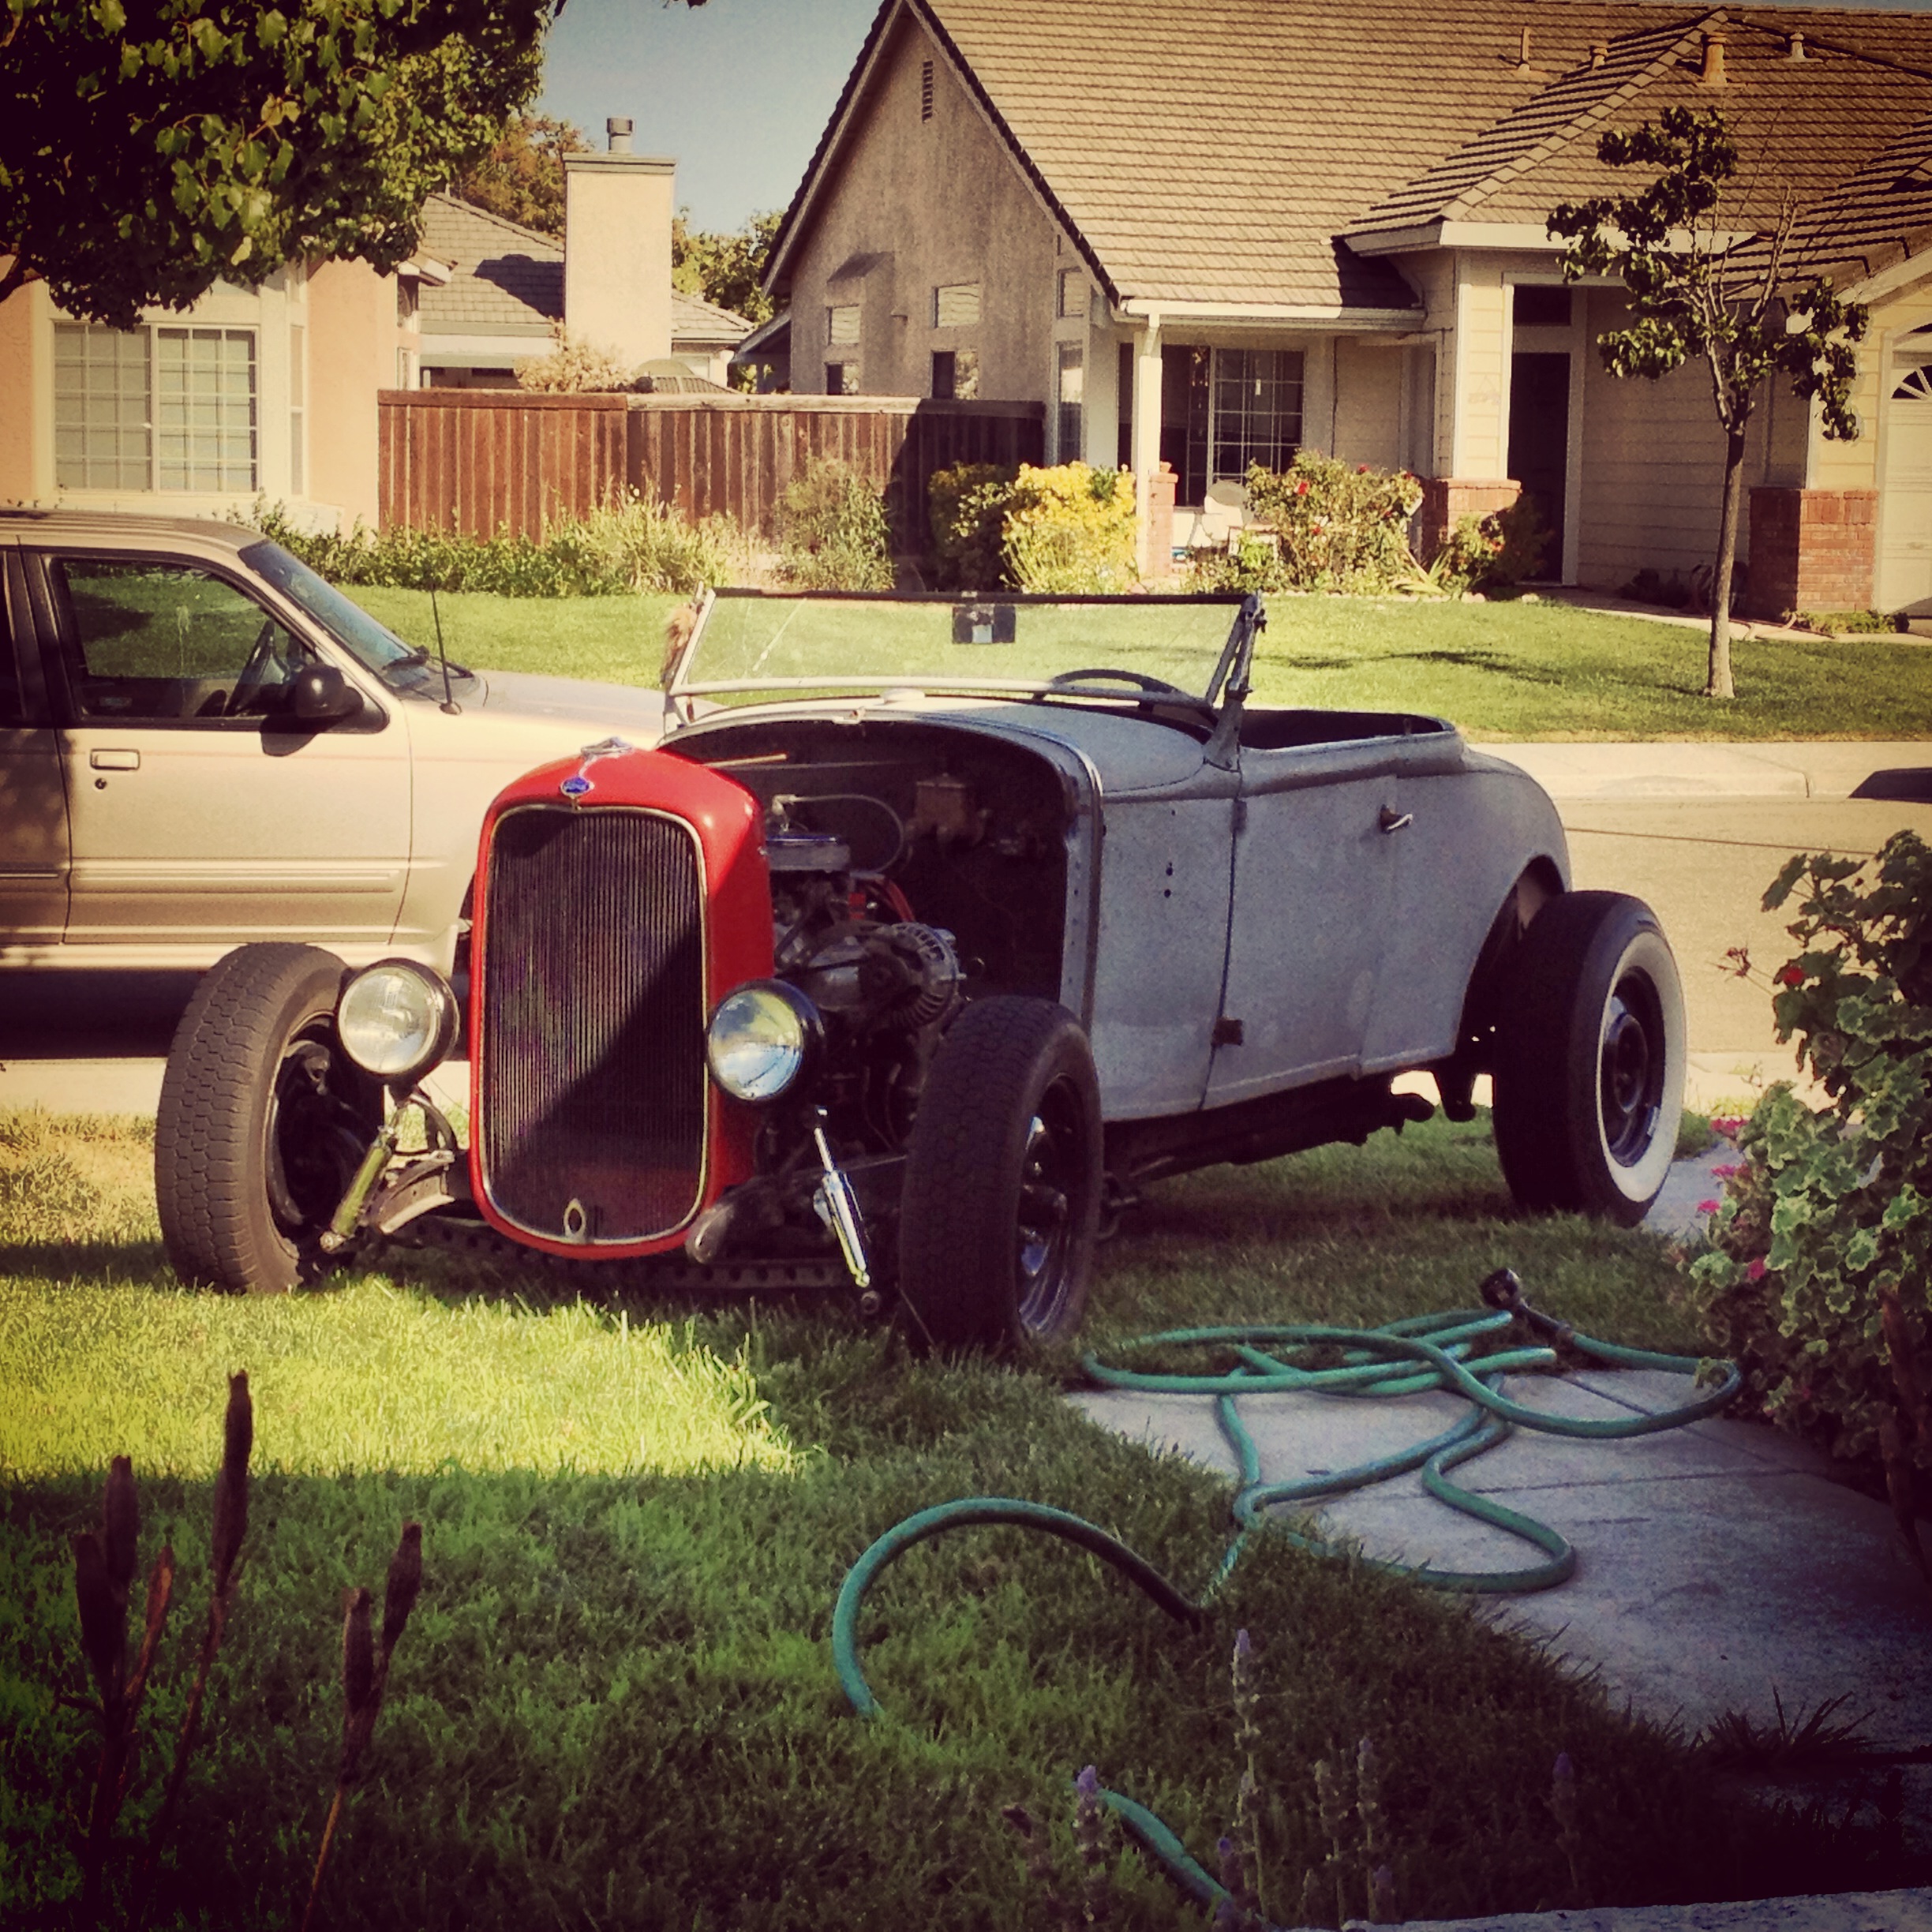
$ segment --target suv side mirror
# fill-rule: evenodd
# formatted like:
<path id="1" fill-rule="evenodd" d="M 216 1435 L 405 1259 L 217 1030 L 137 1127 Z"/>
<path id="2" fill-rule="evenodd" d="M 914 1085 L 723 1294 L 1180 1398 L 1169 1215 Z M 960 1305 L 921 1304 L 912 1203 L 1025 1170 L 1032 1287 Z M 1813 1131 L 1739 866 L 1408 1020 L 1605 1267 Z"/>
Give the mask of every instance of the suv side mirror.
<path id="1" fill-rule="evenodd" d="M 320 727 L 343 722 L 357 716 L 362 710 L 362 698 L 335 666 L 313 664 L 298 672 L 293 682 L 290 706 L 291 716 L 298 722 Z"/>

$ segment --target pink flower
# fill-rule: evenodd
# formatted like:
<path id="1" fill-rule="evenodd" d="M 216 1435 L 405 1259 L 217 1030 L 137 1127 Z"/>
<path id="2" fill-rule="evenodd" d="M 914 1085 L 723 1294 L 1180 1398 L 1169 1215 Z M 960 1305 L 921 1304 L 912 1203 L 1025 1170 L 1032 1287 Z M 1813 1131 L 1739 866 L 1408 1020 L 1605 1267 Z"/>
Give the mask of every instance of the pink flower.
<path id="1" fill-rule="evenodd" d="M 1715 1166 L 1710 1171 L 1713 1178 L 1728 1181 L 1743 1170 L 1741 1165 L 1735 1163 Z"/>
<path id="2" fill-rule="evenodd" d="M 1734 1138 L 1745 1124 L 1743 1117 L 1713 1117 L 1710 1122 L 1713 1131 L 1726 1138 Z"/>
<path id="3" fill-rule="evenodd" d="M 1698 1203 L 1696 1211 L 1701 1215 L 1715 1214 L 1719 1210 L 1720 1204 L 1717 1199 L 1706 1199 Z"/>
<path id="4" fill-rule="evenodd" d="M 1795 989 L 1803 983 L 1805 976 L 1803 968 L 1795 961 L 1787 964 L 1773 975 L 1774 983 Z"/>
<path id="5" fill-rule="evenodd" d="M 1762 1279 L 1765 1271 L 1765 1262 L 1762 1257 L 1752 1259 L 1746 1268 L 1747 1279 L 1754 1282 Z"/>
<path id="6" fill-rule="evenodd" d="M 1368 474 L 1370 466 L 1365 463 L 1357 465 L 1357 474 Z"/>

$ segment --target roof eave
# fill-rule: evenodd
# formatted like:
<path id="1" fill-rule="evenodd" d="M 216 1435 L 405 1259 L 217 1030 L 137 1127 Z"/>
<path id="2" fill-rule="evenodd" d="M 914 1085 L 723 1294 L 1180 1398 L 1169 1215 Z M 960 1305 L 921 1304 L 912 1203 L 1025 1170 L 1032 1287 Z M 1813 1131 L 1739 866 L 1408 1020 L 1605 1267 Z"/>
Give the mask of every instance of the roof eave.
<path id="1" fill-rule="evenodd" d="M 1158 326 L 1171 320 L 1209 326 L 1317 328 L 1331 331 L 1378 331 L 1415 328 L 1424 313 L 1421 303 L 1401 309 L 1351 307 L 1342 305 L 1239 303 L 1129 297 L 1113 304 L 1114 316 L 1122 320 L 1148 322 Z"/>

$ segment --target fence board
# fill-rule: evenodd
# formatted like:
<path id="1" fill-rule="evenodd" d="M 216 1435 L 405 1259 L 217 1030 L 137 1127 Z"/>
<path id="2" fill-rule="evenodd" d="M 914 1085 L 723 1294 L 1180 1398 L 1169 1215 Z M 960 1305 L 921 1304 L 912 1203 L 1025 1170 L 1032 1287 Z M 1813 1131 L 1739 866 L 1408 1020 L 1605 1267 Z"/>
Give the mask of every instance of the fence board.
<path id="1" fill-rule="evenodd" d="M 783 492 L 816 457 L 835 456 L 853 466 L 886 490 L 896 548 L 919 550 L 927 544 L 927 487 L 934 470 L 964 461 L 1012 464 L 1042 461 L 1044 406 L 1029 402 L 939 402 L 919 399 L 789 396 L 548 395 L 514 391 L 388 391 L 379 397 L 380 513 L 382 527 L 440 528 L 488 537 L 501 530 L 536 536 L 558 515 L 581 516 L 629 488 L 674 507 L 688 519 L 725 513 L 749 530 L 771 537 Z"/>

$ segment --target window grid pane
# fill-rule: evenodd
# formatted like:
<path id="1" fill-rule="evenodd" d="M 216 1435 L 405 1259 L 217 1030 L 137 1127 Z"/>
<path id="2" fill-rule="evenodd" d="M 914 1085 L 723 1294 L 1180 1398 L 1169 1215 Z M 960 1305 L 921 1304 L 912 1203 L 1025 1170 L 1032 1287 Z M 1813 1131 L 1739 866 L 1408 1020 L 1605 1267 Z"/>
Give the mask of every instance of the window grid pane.
<path id="1" fill-rule="evenodd" d="M 254 489 L 256 481 L 256 410 L 254 336 L 250 331 L 202 328 L 163 328 L 155 331 L 159 440 L 158 487 L 163 490 L 217 491 Z"/>
<path id="2" fill-rule="evenodd" d="M 1214 354 L 1211 481 L 1243 480 L 1252 463 L 1280 471 L 1291 461 L 1301 440 L 1304 356 L 1298 351 L 1221 350 Z"/>
<path id="3" fill-rule="evenodd" d="M 55 324 L 54 412 L 56 484 L 62 489 L 145 490 L 152 486 L 148 338 L 146 331 L 118 331 L 81 324 Z"/>
<path id="4" fill-rule="evenodd" d="M 942 328 L 977 326 L 981 319 L 981 284 L 941 285 L 934 290 L 934 326 Z"/>

